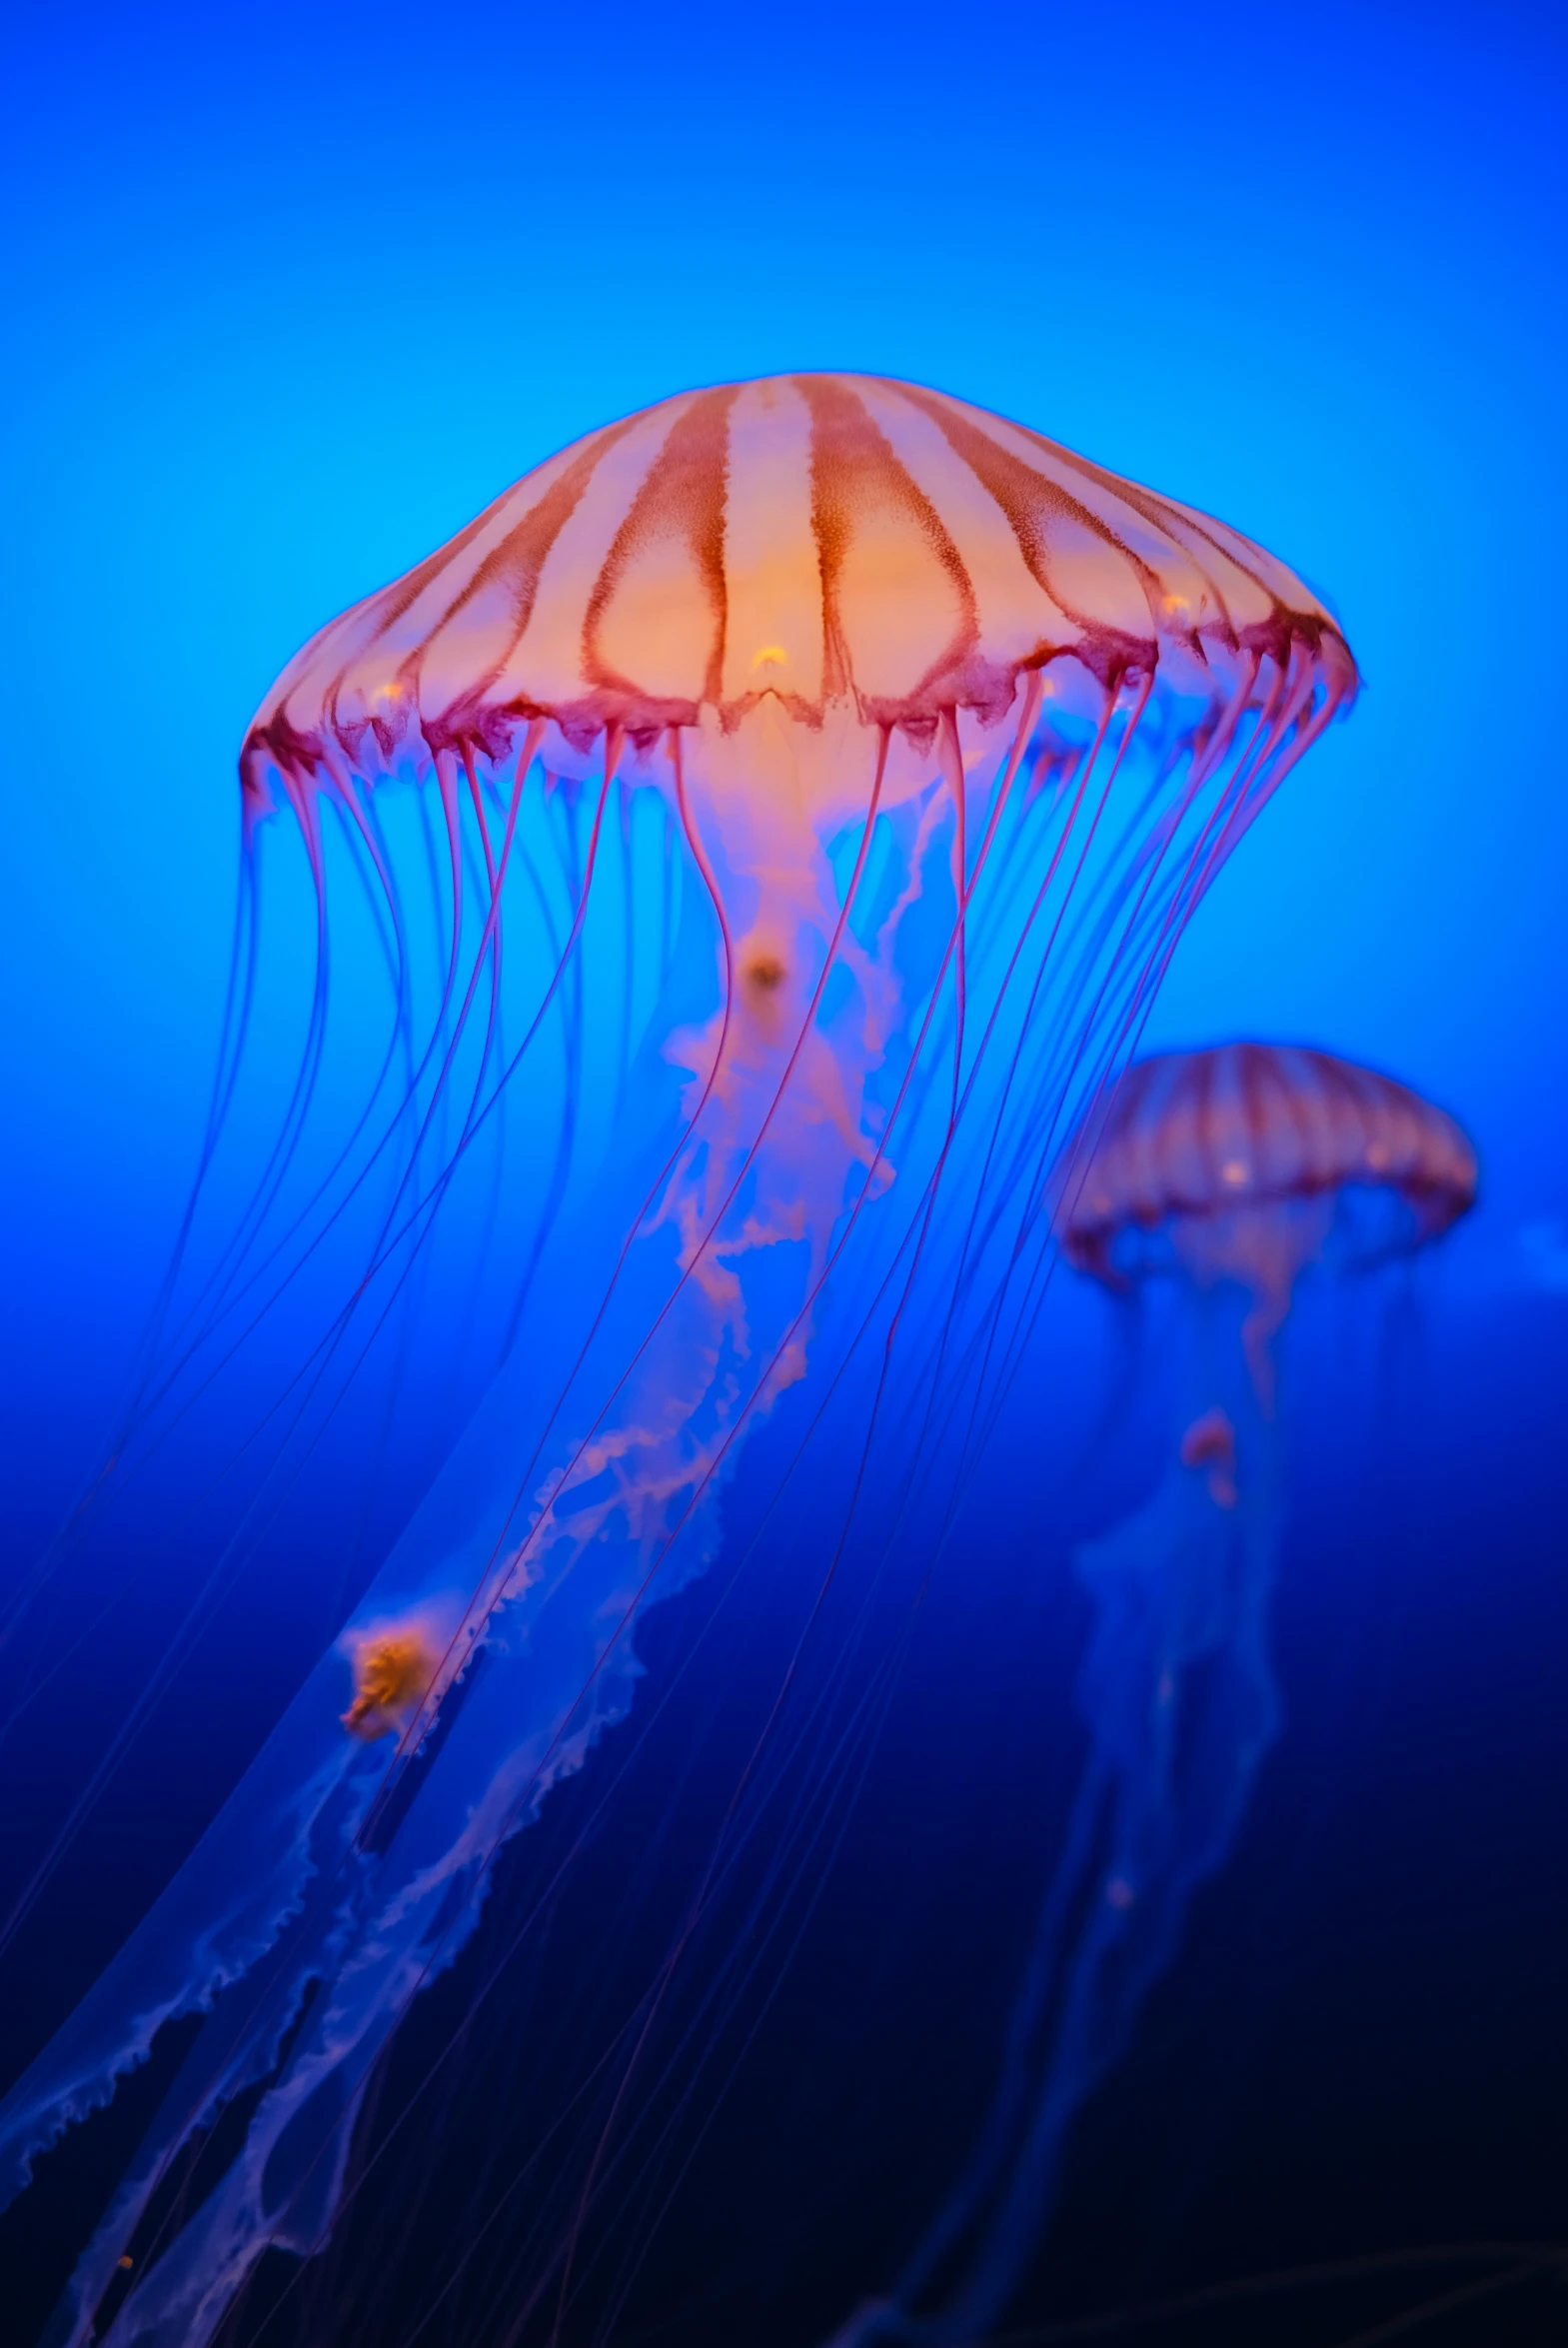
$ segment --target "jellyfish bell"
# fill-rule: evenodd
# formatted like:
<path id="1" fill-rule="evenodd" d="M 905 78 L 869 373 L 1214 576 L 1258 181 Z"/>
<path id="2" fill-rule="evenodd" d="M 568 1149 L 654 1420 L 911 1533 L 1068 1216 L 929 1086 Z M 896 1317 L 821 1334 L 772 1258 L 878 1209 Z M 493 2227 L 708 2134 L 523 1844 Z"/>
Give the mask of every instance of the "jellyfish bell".
<path id="1" fill-rule="evenodd" d="M 888 803 L 921 787 L 926 753 L 945 714 L 961 710 L 994 727 L 1014 705 L 1020 676 L 1053 668 L 1052 687 L 1094 710 L 1114 682 L 1166 671 L 1167 695 L 1201 700 L 1213 725 L 1233 728 L 1248 707 L 1320 722 L 1354 693 L 1355 673 L 1336 622 L 1284 567 L 1225 527 L 1091 467 L 1039 436 L 943 395 L 880 379 L 802 375 L 684 394 L 591 435 L 535 470 L 416 571 L 333 622 L 287 667 L 247 734 L 241 772 L 254 814 L 272 805 L 269 772 L 300 805 L 341 772 L 375 775 L 481 753 L 503 764 L 531 723 L 544 721 L 543 759 L 556 773 L 588 775 L 605 736 L 621 735 L 646 762 L 669 729 L 680 730 L 688 776 L 765 827 L 784 792 L 822 821 L 852 819 L 862 804 L 874 730 L 896 730 L 909 746 L 886 781 Z"/>
<path id="2" fill-rule="evenodd" d="M 1114 1287 L 1173 1268 L 1201 1286 L 1234 1280 L 1253 1295 L 1245 1335 L 1259 1390 L 1268 1387 L 1267 1340 L 1284 1319 L 1299 1273 L 1321 1256 L 1347 1271 L 1413 1252 L 1445 1232 L 1474 1202 L 1478 1173 L 1473 1148 L 1452 1117 L 1394 1080 L 1318 1050 L 1239 1043 L 1196 1052 L 1154 1055 L 1133 1065 L 1087 1121 L 1056 1176 L 1056 1218 L 1069 1262 Z"/>
<path id="3" fill-rule="evenodd" d="M 908 1520 L 907 1493 L 934 1472 L 922 1429 L 984 1426 L 976 1377 L 1000 1390 L 1051 1243 L 1041 1188 L 1062 1135 L 1121 1059 L 1183 926 L 1246 824 L 1356 690 L 1355 668 L 1333 617 L 1282 565 L 1233 531 L 962 401 L 879 377 L 804 375 L 691 391 L 606 427 L 544 462 L 417 568 L 332 622 L 288 665 L 246 734 L 240 764 L 245 836 L 257 856 L 272 814 L 291 811 L 317 898 L 319 975 L 345 856 L 370 892 L 396 988 L 406 1090 L 385 1117 L 366 1109 L 269 1255 L 268 1218 L 311 1115 L 330 1005 L 321 976 L 289 1124 L 231 1259 L 286 1281 L 353 1198 L 391 1189 L 321 1358 L 408 1276 L 477 1145 L 512 1106 L 528 1143 L 514 1180 L 530 1199 L 509 1350 L 493 1387 L 345 1627 L 188 1863 L 3 2108 L 0 2156 L 13 2191 L 62 2127 L 107 2100 L 171 2015 L 210 2013 L 70 2283 L 59 2339 L 208 2341 L 265 2243 L 309 2257 L 332 2225 L 368 2081 L 409 2001 L 473 1934 L 497 1852 L 632 1702 L 640 1615 L 711 1561 L 746 1433 L 802 1388 L 786 1468 L 849 1457 L 839 1543 Z M 113 2304 L 104 2296 L 144 2212 L 193 2141 L 244 2095 L 250 2116 L 225 2173 Z M 446 848 L 420 962 L 394 833 L 411 801 Z M 979 1439 L 960 1433 L 942 1461 L 955 1491 Z"/>
<path id="4" fill-rule="evenodd" d="M 1320 1050 L 1243 1042 L 1195 1051 L 1150 1055 L 1131 1066 L 1086 1120 L 1058 1177 L 1060 1234 L 1069 1261 L 1103 1280 L 1125 1279 L 1162 1267 L 1161 1248 L 1188 1249 L 1194 1266 L 1207 1260 L 1189 1225 L 1249 1214 L 1259 1221 L 1297 1200 L 1319 1199 L 1328 1207 L 1340 1257 L 1349 1265 L 1415 1247 L 1441 1235 L 1474 1201 L 1478 1176 L 1474 1149 L 1454 1119 L 1398 1081 Z"/>
<path id="5" fill-rule="evenodd" d="M 820 936 L 837 910 L 822 854 L 835 833 L 919 797 L 937 766 L 953 791 L 957 822 L 1010 759 L 1102 731 L 1136 705 L 1147 732 L 1201 747 L 1192 776 L 1218 768 L 1243 732 L 1271 783 L 1354 693 L 1354 668 L 1332 617 L 1283 567 L 1224 527 L 1119 481 L 1021 428 L 942 395 L 878 379 L 804 375 L 689 393 L 603 429 L 539 467 L 416 571 L 332 623 L 287 669 L 248 732 L 241 768 L 253 821 L 281 789 L 313 832 L 318 798 L 404 772 L 436 772 L 453 843 L 461 770 L 504 769 L 527 741 L 549 772 L 587 784 L 613 770 L 674 800 L 694 854 L 711 861 L 729 944 L 757 930 L 785 945 L 802 924 Z M 739 991 L 760 1017 L 762 989 Z"/>

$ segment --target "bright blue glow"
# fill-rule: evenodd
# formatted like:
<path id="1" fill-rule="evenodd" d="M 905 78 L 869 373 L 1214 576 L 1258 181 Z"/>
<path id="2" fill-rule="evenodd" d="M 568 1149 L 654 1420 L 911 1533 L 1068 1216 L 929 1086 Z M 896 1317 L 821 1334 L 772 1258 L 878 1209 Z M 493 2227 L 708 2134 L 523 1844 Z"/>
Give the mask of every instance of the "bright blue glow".
<path id="1" fill-rule="evenodd" d="M 1171 977 L 1157 1035 L 1304 1034 L 1396 1068 L 1475 1123 L 1500 1212 L 1549 1215 L 1562 1193 L 1563 1023 L 1551 1015 L 1568 861 L 1556 745 L 1563 681 L 1555 570 L 1564 458 L 1554 419 L 1561 361 L 1562 53 L 1548 18 L 1345 9 L 1300 28 L 1234 9 L 1184 51 L 1165 17 L 1121 18 L 1110 57 L 1091 15 L 955 51 L 944 13 L 806 10 L 783 25 L 718 9 L 596 19 L 595 32 L 470 8 L 441 21 L 397 8 L 278 11 L 217 27 L 196 10 L 53 12 L 22 32 L 5 173 L 24 241 L 7 297 L 19 362 L 4 385 L 10 481 L 7 986 L 11 1099 L 26 1107 L 7 1193 L 40 1234 L 19 1355 L 64 1375 L 190 1154 L 193 1068 L 210 1052 L 231 905 L 232 763 L 241 728 L 282 660 L 332 611 L 406 567 L 530 464 L 589 426 L 687 382 L 800 365 L 864 366 L 948 386 L 1239 523 L 1332 594 L 1368 681 L 1362 705 L 1239 857 Z"/>

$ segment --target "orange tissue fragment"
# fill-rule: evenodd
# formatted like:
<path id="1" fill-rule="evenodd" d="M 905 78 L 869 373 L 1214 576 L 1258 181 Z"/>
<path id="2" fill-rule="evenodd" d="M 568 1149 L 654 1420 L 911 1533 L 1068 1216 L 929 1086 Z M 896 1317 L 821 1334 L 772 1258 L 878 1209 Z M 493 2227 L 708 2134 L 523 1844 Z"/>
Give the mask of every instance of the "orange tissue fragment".
<path id="1" fill-rule="evenodd" d="M 1206 1467 L 1209 1496 L 1221 1507 L 1230 1508 L 1237 1504 L 1237 1490 L 1235 1480 L 1235 1435 L 1232 1423 L 1222 1407 L 1214 1406 L 1194 1419 L 1183 1433 L 1180 1446 L 1180 1463 L 1189 1468 Z"/>
<path id="2" fill-rule="evenodd" d="M 370 1741 L 401 1725 L 425 1693 L 435 1676 L 438 1659 L 422 1629 L 403 1629 L 368 1637 L 354 1650 L 354 1698 L 341 1720 L 350 1733 Z"/>

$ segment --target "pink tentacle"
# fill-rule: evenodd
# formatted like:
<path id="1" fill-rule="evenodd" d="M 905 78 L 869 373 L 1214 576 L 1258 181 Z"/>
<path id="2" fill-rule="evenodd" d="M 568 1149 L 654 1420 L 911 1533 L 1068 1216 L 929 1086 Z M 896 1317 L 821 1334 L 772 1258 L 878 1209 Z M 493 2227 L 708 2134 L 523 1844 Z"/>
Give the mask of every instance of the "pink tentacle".
<path id="1" fill-rule="evenodd" d="M 458 797 L 455 760 L 449 748 L 435 753 L 435 767 L 447 836 L 452 884 L 452 927 L 450 956 L 441 1009 L 441 1018 L 445 1019 L 456 979 L 462 925 L 463 899 L 461 836 L 461 815 Z"/>
<path id="2" fill-rule="evenodd" d="M 286 793 L 296 816 L 306 848 L 316 894 L 319 932 L 325 933 L 326 905 L 324 862 L 317 785 L 312 777 L 298 775 L 291 769 L 281 771 Z"/>

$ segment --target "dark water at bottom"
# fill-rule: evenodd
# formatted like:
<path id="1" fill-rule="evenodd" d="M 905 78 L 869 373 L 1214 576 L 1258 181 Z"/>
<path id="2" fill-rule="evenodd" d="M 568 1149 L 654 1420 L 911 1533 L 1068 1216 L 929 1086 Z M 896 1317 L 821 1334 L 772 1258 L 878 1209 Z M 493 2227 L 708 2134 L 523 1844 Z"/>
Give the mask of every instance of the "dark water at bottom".
<path id="1" fill-rule="evenodd" d="M 683 1938 L 692 1900 L 786 1651 L 792 1596 L 717 1607 L 723 1571 L 647 1621 L 638 1711 L 505 1856 L 480 1935 L 407 2022 L 360 2127 L 350 2208 L 320 2261 L 267 2260 L 224 2333 L 224 2348 L 477 2348 L 553 2337 L 562 2249 L 593 2177 L 562 2341 L 807 2348 L 893 2275 L 962 2158 L 985 2102 L 1012 1985 L 1079 1755 L 1071 1688 L 1087 1607 L 1067 1567 L 1071 1540 L 1112 1512 L 1140 1474 L 1135 1428 L 1069 1490 L 996 1472 L 915 1617 L 894 1588 L 845 1681 L 807 1670 L 748 1842 L 699 1932 Z M 1078 2120 L 1052 2221 L 1000 2338 L 1308 2347 L 1406 2337 L 1513 2348 L 1568 2336 L 1568 1884 L 1561 1859 L 1568 1780 L 1568 1316 L 1554 1297 L 1450 1309 L 1416 1336 L 1394 1380 L 1326 1314 L 1297 1332 L 1290 1520 L 1274 1616 L 1286 1718 L 1228 1867 L 1198 1895 L 1179 1963 L 1150 1999 L 1132 2054 Z M 10 2339 L 36 2338 L 82 2222 L 153 2087 L 145 2074 L 45 2167 L 3 2228 Z M 675 1943 L 682 1950 L 641 2040 L 648 1988 Z"/>

